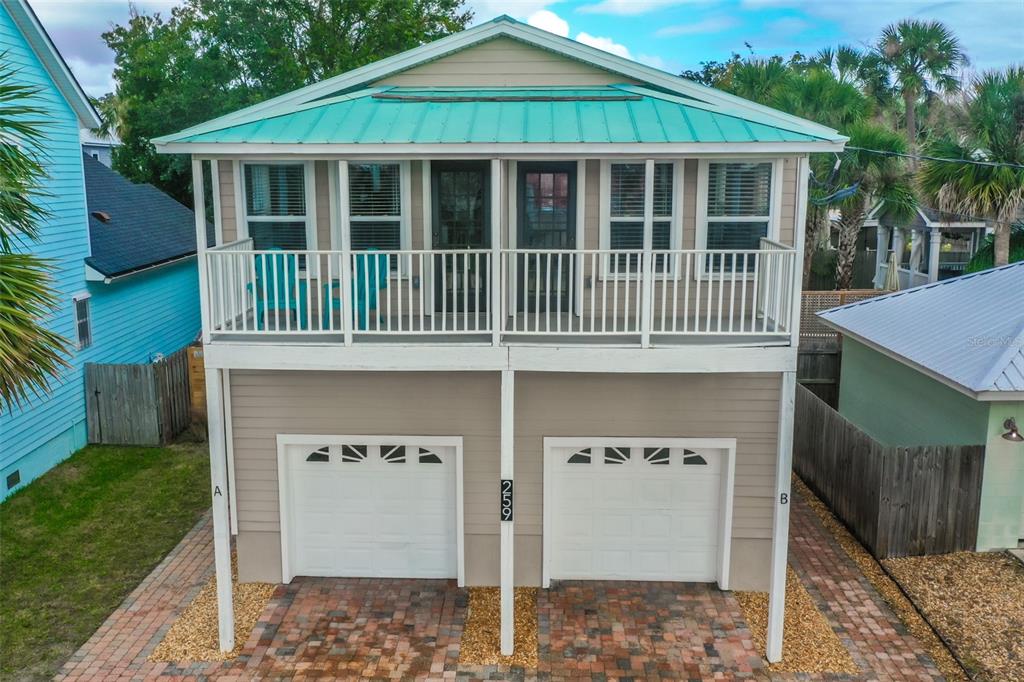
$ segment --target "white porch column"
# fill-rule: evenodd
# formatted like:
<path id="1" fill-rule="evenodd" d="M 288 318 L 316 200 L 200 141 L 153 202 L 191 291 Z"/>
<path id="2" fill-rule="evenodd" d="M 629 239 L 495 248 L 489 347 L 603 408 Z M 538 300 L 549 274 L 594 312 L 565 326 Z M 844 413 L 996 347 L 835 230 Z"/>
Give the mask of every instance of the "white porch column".
<path id="1" fill-rule="evenodd" d="M 916 229 L 912 231 L 911 244 L 911 251 L 909 265 L 909 269 L 912 273 L 916 272 L 920 272 L 921 261 L 923 248 L 923 233 Z"/>
<path id="2" fill-rule="evenodd" d="M 514 653 L 514 521 L 510 519 L 500 521 L 500 644 L 501 654 L 508 656 Z M 500 463 L 500 477 L 502 481 L 512 481 L 514 477 L 514 385 L 515 373 L 511 370 L 502 370 L 501 375 Z"/>
<path id="3" fill-rule="evenodd" d="M 202 168 L 203 160 L 192 157 L 192 170 L 197 257 L 200 297 L 202 340 L 205 345 L 210 342 L 209 309 L 209 294 L 206 250 L 206 220 L 204 182 Z"/>
<path id="4" fill-rule="evenodd" d="M 891 243 L 891 233 L 889 228 L 879 225 L 876 229 L 876 262 L 874 282 L 873 283 L 876 288 L 881 288 L 884 284 L 884 280 L 881 274 L 881 266 L 886 265 L 888 260 L 889 247 Z"/>
<path id="5" fill-rule="evenodd" d="M 491 236 L 492 248 L 490 274 L 489 280 L 492 333 L 492 344 L 497 347 L 500 343 L 501 331 L 503 320 L 501 313 L 502 291 L 502 284 L 504 280 L 501 271 L 501 254 L 502 246 L 501 223 L 501 198 L 502 180 L 501 176 L 502 162 L 498 159 L 491 159 L 490 178 L 491 182 L 490 197 Z"/>
<path id="6" fill-rule="evenodd" d="M 905 230 L 898 228 L 893 228 L 893 250 L 896 254 L 897 267 L 902 267 L 902 259 L 905 248 Z"/>
<path id="7" fill-rule="evenodd" d="M 339 272 L 341 279 L 340 291 L 341 295 L 340 309 L 341 317 L 341 328 L 343 332 L 345 346 L 351 346 L 353 342 L 353 318 L 357 309 L 354 303 L 354 289 L 352 279 L 351 234 L 350 223 L 349 188 L 349 169 L 347 160 L 340 160 L 338 164 L 338 221 L 340 242 L 339 246 L 341 251 Z"/>
<path id="8" fill-rule="evenodd" d="M 641 264 L 642 272 L 641 346 L 645 348 L 650 347 L 650 337 L 653 315 L 653 271 L 654 267 L 652 250 L 653 244 L 653 198 L 655 165 L 653 159 L 647 159 L 645 163 L 644 186 L 643 245 L 643 251 Z"/>
<path id="9" fill-rule="evenodd" d="M 932 227 L 929 234 L 928 282 L 931 283 L 938 281 L 939 267 L 939 262 L 941 247 L 941 230 L 937 227 Z"/>
<path id="10" fill-rule="evenodd" d="M 778 662 L 782 657 L 788 547 L 789 513 L 791 498 L 792 453 L 796 382 L 796 372 L 783 372 L 782 377 L 778 431 L 778 449 L 776 463 L 776 496 L 774 501 L 768 620 L 766 648 L 768 662 Z"/>
<path id="11" fill-rule="evenodd" d="M 235 647 L 231 570 L 231 555 L 227 489 L 226 438 L 224 403 L 223 399 L 221 370 L 216 369 L 205 369 L 208 413 L 208 432 L 212 493 L 212 509 L 217 590 L 219 643 L 221 652 L 230 652 Z"/>

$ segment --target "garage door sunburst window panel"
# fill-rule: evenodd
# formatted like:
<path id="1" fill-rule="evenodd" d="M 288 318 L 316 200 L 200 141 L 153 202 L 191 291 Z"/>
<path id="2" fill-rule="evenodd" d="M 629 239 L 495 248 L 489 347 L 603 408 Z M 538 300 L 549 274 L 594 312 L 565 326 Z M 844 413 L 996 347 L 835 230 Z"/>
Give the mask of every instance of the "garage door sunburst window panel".
<path id="1" fill-rule="evenodd" d="M 390 464 L 402 464 L 406 463 L 406 450 L 405 446 L 383 445 L 380 448 L 380 453 L 381 459 Z"/>
<path id="2" fill-rule="evenodd" d="M 604 464 L 622 464 L 626 463 L 630 460 L 631 454 L 629 448 L 607 447 L 604 450 Z"/>
<path id="3" fill-rule="evenodd" d="M 590 464 L 592 461 L 591 448 L 584 448 L 570 455 L 566 462 L 569 464 Z"/>
<path id="4" fill-rule="evenodd" d="M 343 463 L 359 463 L 365 461 L 368 455 L 368 446 L 362 445 L 347 445 L 340 446 L 340 461 Z"/>

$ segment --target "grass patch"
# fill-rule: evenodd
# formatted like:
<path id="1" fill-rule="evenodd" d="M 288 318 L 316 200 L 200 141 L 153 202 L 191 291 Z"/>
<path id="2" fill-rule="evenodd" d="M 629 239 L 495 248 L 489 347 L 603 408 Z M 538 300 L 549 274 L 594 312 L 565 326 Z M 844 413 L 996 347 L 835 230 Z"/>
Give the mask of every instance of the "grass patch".
<path id="1" fill-rule="evenodd" d="M 50 679 L 68 658 L 181 539 L 210 505 L 208 455 L 205 443 L 160 448 L 88 446 L 0 504 L 0 642 L 0 679 Z"/>

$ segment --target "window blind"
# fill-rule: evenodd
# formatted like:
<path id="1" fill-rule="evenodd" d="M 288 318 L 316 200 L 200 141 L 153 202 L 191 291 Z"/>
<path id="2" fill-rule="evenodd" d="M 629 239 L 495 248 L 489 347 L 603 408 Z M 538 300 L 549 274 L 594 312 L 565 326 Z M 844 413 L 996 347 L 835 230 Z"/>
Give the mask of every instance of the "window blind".
<path id="1" fill-rule="evenodd" d="M 637 164 L 612 164 L 610 168 L 610 217 L 635 217 L 642 218 L 644 214 L 644 183 L 645 167 L 643 163 Z"/>
<path id="2" fill-rule="evenodd" d="M 253 239 L 253 248 L 257 250 L 263 250 L 275 248 L 285 250 L 305 250 L 307 246 L 305 221 L 248 221 L 249 236 Z"/>
<path id="3" fill-rule="evenodd" d="M 305 170 L 303 164 L 245 164 L 244 169 L 246 189 L 246 214 L 251 217 L 258 216 L 274 217 L 293 216 L 305 216 Z"/>
<path id="4" fill-rule="evenodd" d="M 712 163 L 708 165 L 708 196 L 707 213 L 708 217 L 768 217 L 770 209 L 772 162 L 734 162 L 732 163 Z"/>
<path id="5" fill-rule="evenodd" d="M 401 215 L 401 205 L 400 168 L 399 164 L 371 164 L 349 163 L 349 199 L 351 216 L 376 217 L 396 217 Z"/>

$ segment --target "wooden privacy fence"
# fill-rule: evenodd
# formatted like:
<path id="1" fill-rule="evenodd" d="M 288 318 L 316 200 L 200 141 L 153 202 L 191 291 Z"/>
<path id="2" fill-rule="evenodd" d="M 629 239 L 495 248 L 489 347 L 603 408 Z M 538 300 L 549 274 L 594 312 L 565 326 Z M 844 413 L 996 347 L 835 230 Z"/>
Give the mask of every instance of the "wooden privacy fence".
<path id="1" fill-rule="evenodd" d="M 187 351 L 186 347 L 161 360 L 148 364 L 108 364 L 86 363 L 85 370 L 86 404 L 89 443 L 129 445 L 159 445 L 168 443 L 191 423 Z"/>
<path id="2" fill-rule="evenodd" d="M 851 530 L 876 558 L 934 554 L 974 549 L 978 524 L 985 447 L 976 445 L 891 447 L 879 444 L 802 386 L 797 386 L 793 458 L 795 471 Z"/>

